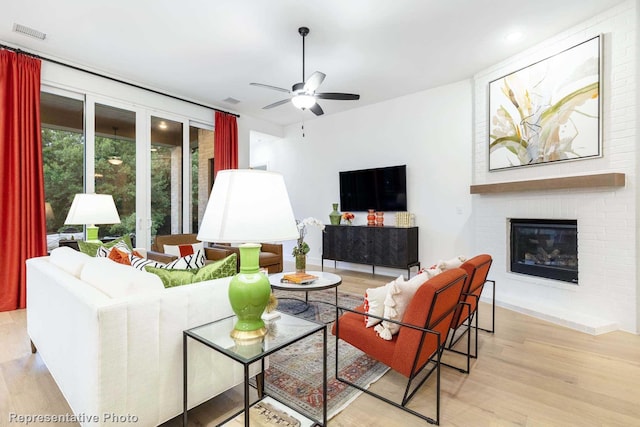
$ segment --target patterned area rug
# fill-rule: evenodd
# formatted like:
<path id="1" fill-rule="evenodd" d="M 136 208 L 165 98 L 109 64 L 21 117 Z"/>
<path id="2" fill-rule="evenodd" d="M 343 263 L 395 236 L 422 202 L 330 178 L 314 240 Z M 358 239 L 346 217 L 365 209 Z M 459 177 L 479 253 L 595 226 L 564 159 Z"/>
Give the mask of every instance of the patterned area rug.
<path id="1" fill-rule="evenodd" d="M 322 419 L 322 336 L 318 333 L 300 342 L 286 348 L 270 356 L 270 368 L 266 371 L 265 385 L 267 393 L 300 410 L 313 416 L 317 419 Z M 305 303 L 287 298 L 304 298 L 304 294 L 300 292 L 275 291 L 279 301 L 278 310 L 284 312 L 319 322 L 332 322 L 335 318 L 335 306 L 326 303 L 334 304 L 335 290 L 309 292 L 309 301 L 323 301 L 328 303 L 312 302 L 307 310 L 299 312 L 305 308 Z M 340 340 L 340 374 L 365 387 L 379 379 L 389 368 Z M 327 340 L 327 415 L 329 419 L 336 415 L 362 393 L 356 389 L 345 385 L 335 379 L 335 338 L 330 331 L 331 325 L 327 325 Z M 352 308 L 362 304 L 362 296 L 339 292 L 339 305 Z"/>

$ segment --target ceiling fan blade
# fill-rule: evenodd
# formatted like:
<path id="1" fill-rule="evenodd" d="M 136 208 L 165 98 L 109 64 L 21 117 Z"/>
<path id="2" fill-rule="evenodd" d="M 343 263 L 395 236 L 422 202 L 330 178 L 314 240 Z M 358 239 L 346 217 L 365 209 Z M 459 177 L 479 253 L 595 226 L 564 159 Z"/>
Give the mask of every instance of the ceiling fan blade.
<path id="1" fill-rule="evenodd" d="M 261 87 L 265 88 L 279 91 L 287 93 L 289 93 L 291 92 L 287 89 L 282 88 L 264 84 L 258 83 L 250 83 L 250 85 L 255 86 Z"/>
<path id="2" fill-rule="evenodd" d="M 307 79 L 305 83 L 303 88 L 305 92 L 310 93 L 314 92 L 318 88 L 325 78 L 326 76 L 323 72 L 316 71 Z"/>
<path id="3" fill-rule="evenodd" d="M 287 98 L 268 105 L 262 108 L 263 109 L 270 109 L 284 104 L 290 101 L 290 100 L 291 99 Z"/>
<path id="4" fill-rule="evenodd" d="M 308 108 L 317 116 L 319 116 L 323 114 L 325 113 L 318 103 L 315 103 L 312 107 Z"/>
<path id="5" fill-rule="evenodd" d="M 342 93 L 316 93 L 313 95 L 317 98 L 321 99 L 342 100 L 359 100 L 360 96 L 360 95 L 356 94 Z"/>

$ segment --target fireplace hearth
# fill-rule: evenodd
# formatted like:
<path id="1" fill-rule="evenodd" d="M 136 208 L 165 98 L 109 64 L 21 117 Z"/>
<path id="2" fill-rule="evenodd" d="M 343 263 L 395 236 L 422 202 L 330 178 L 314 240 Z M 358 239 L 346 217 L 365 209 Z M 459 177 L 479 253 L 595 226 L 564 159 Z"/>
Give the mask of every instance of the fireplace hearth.
<path id="1" fill-rule="evenodd" d="M 577 220 L 536 219 L 510 219 L 510 264 L 512 272 L 547 278 L 578 284 Z"/>

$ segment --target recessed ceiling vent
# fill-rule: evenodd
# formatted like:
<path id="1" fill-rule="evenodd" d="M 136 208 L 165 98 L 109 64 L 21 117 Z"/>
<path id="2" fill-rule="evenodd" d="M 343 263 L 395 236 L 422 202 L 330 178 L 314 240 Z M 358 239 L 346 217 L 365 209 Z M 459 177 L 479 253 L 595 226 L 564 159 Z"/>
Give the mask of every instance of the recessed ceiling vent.
<path id="1" fill-rule="evenodd" d="M 229 97 L 225 99 L 224 98 L 223 102 L 235 105 L 236 104 L 240 103 L 240 101 L 234 98 L 230 97 Z"/>
<path id="2" fill-rule="evenodd" d="M 13 30 L 15 32 L 29 36 L 35 38 L 42 40 L 46 39 L 46 34 L 37 30 L 31 28 L 20 24 L 14 23 Z"/>

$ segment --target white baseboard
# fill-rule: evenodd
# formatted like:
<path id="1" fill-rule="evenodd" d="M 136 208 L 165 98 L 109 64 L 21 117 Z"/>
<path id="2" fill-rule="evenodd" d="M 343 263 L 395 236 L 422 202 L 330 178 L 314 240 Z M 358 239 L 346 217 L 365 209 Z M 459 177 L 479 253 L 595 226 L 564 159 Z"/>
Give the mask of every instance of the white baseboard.
<path id="1" fill-rule="evenodd" d="M 562 326 L 592 335 L 598 335 L 619 330 L 619 323 L 596 317 L 573 312 L 555 309 L 547 307 L 538 309 L 535 309 L 512 303 L 496 300 L 496 305 L 507 309 L 556 324 Z M 481 301 L 491 304 L 491 298 L 481 298 Z"/>

